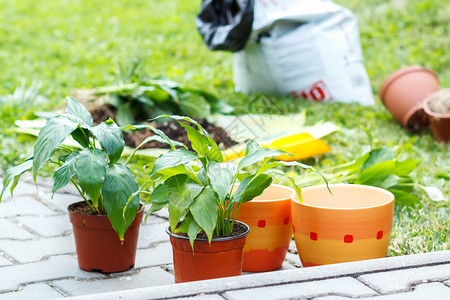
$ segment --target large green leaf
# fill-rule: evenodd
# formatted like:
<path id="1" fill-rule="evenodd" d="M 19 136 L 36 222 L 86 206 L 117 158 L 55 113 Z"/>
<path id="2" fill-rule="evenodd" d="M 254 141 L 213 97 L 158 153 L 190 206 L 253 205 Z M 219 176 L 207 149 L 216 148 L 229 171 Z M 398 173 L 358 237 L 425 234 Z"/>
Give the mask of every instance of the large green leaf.
<path id="1" fill-rule="evenodd" d="M 255 177 L 255 175 L 247 177 L 240 183 L 238 188 L 232 196 L 231 200 L 234 202 L 241 203 L 249 201 L 262 194 L 265 189 L 271 185 L 272 181 L 272 177 L 266 174 L 262 174 Z"/>
<path id="2" fill-rule="evenodd" d="M 104 152 L 100 149 L 84 148 L 78 155 L 75 161 L 75 168 L 78 181 L 81 187 L 86 193 L 97 208 L 98 202 L 103 182 L 105 178 L 107 163 L 107 159 Z"/>
<path id="3" fill-rule="evenodd" d="M 93 119 L 91 115 L 85 107 L 76 99 L 72 97 L 67 97 L 66 100 L 66 114 L 71 114 L 79 118 L 86 124 L 89 126 L 93 126 Z"/>
<path id="4" fill-rule="evenodd" d="M 378 184 L 383 181 L 385 177 L 393 173 L 396 163 L 395 161 L 390 160 L 388 161 L 381 162 L 368 168 L 361 172 L 355 183 L 360 184 L 370 185 L 374 185 Z"/>
<path id="5" fill-rule="evenodd" d="M 384 147 L 370 151 L 368 159 L 365 161 L 361 169 L 361 171 L 362 171 L 381 162 L 383 162 L 394 159 L 397 151 L 395 147 L 391 147 L 385 146 Z"/>
<path id="6" fill-rule="evenodd" d="M 179 148 L 181 149 L 172 150 L 168 152 L 163 154 L 156 159 L 154 163 L 154 167 L 152 173 L 152 175 L 164 169 L 176 167 L 182 164 L 187 163 L 198 158 L 195 154 L 184 148 Z"/>
<path id="7" fill-rule="evenodd" d="M 92 128 L 92 133 L 99 141 L 101 146 L 105 151 L 109 157 L 110 163 L 114 163 L 118 161 L 121 155 L 125 145 L 121 128 L 115 123 L 110 119 L 109 120 L 98 125 Z"/>
<path id="8" fill-rule="evenodd" d="M 10 189 L 11 195 L 13 195 L 13 191 L 14 189 L 17 185 L 21 175 L 32 168 L 33 164 L 33 158 L 34 157 L 30 156 L 22 163 L 14 167 L 10 168 L 6 171 L 5 176 L 3 180 L 3 186 L 2 191 L 0 195 L 0 203 L 4 193 L 11 182 L 13 180 L 14 180 L 12 185 Z"/>
<path id="9" fill-rule="evenodd" d="M 169 211 L 169 222 L 171 228 L 175 228 L 181 219 L 185 216 L 188 211 L 189 206 L 190 206 L 194 199 L 202 191 L 202 187 L 188 179 L 187 175 L 182 174 L 172 177 L 164 183 L 168 185 L 172 188 L 172 192 L 169 199 L 169 203 L 168 207 Z"/>
<path id="10" fill-rule="evenodd" d="M 191 143 L 192 149 L 197 152 L 200 156 L 205 157 L 209 160 L 220 162 L 224 160 L 221 152 L 218 148 L 216 143 L 212 139 L 207 137 L 203 135 L 198 131 L 194 128 L 186 124 L 179 122 L 179 124 L 187 130 L 188 139 Z"/>
<path id="11" fill-rule="evenodd" d="M 49 120 L 44 127 L 40 130 L 38 138 L 34 146 L 33 156 L 34 156 L 32 169 L 33 173 L 33 179 L 36 183 L 36 177 L 38 172 L 47 161 L 53 154 L 57 146 L 64 141 L 64 139 L 74 131 L 82 121 L 78 118 L 70 115 L 60 115 Z"/>
<path id="12" fill-rule="evenodd" d="M 214 161 L 210 161 L 207 166 L 207 175 L 209 179 L 211 185 L 217 193 L 220 201 L 222 204 L 224 200 L 231 187 L 233 181 L 233 177 L 235 172 L 235 166 L 231 163 L 219 163 Z"/>
<path id="13" fill-rule="evenodd" d="M 187 233 L 192 249 L 194 249 L 194 242 L 197 236 L 202 230 L 203 229 L 199 226 L 190 212 L 189 211 L 180 225 L 179 227 L 174 230 L 171 231 L 176 233 L 179 232 Z"/>
<path id="14" fill-rule="evenodd" d="M 257 162 L 265 158 L 278 156 L 282 154 L 289 154 L 283 151 L 279 150 L 261 148 L 256 150 L 255 150 L 242 158 L 237 167 L 238 171 L 242 169 L 243 167 L 255 164 Z"/>
<path id="15" fill-rule="evenodd" d="M 54 172 L 54 180 L 52 190 L 52 197 L 55 192 L 60 189 L 66 186 L 72 178 L 76 175 L 75 162 L 77 157 L 79 153 L 79 151 L 74 151 L 67 157 L 63 165 Z"/>
<path id="16" fill-rule="evenodd" d="M 420 164 L 421 160 L 406 159 L 406 160 L 396 162 L 395 167 L 393 174 L 397 175 L 398 176 L 406 176 L 410 173 Z"/>
<path id="17" fill-rule="evenodd" d="M 124 240 L 124 234 L 134 219 L 139 208 L 139 196 L 137 195 L 129 202 L 129 197 L 138 190 L 138 185 L 133 174 L 127 166 L 119 163 L 109 164 L 106 170 L 106 175 L 103 183 L 103 187 L 101 191 L 106 211 L 112 226 L 119 236 L 120 240 Z M 127 209 L 123 212 L 126 205 Z"/>
<path id="18" fill-rule="evenodd" d="M 171 194 L 173 190 L 173 184 L 171 184 L 171 180 L 175 180 L 171 178 L 169 178 L 166 182 L 157 186 L 153 191 L 150 198 L 146 203 L 163 203 L 168 204 L 169 199 Z"/>
<path id="19" fill-rule="evenodd" d="M 393 189 L 389 189 L 389 191 L 393 193 L 395 198 L 395 203 L 398 205 L 402 205 L 406 206 L 413 207 L 419 203 L 419 199 L 413 195 L 409 192 L 406 192 L 402 190 Z"/>
<path id="20" fill-rule="evenodd" d="M 75 140 L 83 147 L 88 147 L 89 145 L 89 141 L 90 133 L 88 129 L 84 128 L 82 128 L 79 124 L 79 127 L 75 130 L 71 134 L 74 139 Z"/>
<path id="21" fill-rule="evenodd" d="M 199 119 L 204 119 L 208 118 L 211 114 L 211 107 L 209 103 L 199 94 L 186 92 L 181 95 L 180 100 L 180 104 L 179 102 L 181 114 L 193 117 Z"/>
<path id="22" fill-rule="evenodd" d="M 218 214 L 217 199 L 218 201 L 217 195 L 212 188 L 208 186 L 202 190 L 200 194 L 195 198 L 189 209 L 193 217 L 198 225 L 204 230 L 208 237 L 209 242 L 211 242 L 212 236 L 216 225 Z"/>

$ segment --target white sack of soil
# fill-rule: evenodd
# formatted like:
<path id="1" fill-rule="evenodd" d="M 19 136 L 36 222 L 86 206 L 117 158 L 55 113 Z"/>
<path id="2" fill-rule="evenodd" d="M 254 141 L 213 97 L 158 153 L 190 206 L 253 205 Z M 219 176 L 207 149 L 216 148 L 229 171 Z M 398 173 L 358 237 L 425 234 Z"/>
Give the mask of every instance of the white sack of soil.
<path id="1" fill-rule="evenodd" d="M 351 11 L 331 1 L 325 0 L 255 0 L 255 11 L 252 35 L 245 49 L 235 54 L 235 58 L 233 71 L 234 75 L 235 89 L 245 93 L 262 91 L 283 95 L 289 94 L 294 96 L 316 101 L 322 101 L 357 102 L 364 105 L 372 105 L 374 101 L 369 79 L 364 65 L 357 21 Z"/>

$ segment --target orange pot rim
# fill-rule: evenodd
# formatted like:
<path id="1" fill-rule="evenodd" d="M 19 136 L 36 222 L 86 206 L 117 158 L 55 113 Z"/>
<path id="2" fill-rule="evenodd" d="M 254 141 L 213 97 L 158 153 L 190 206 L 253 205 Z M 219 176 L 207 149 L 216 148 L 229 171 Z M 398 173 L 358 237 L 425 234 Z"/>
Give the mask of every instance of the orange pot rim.
<path id="1" fill-rule="evenodd" d="M 236 220 L 235 221 L 236 223 L 240 223 L 246 227 L 246 231 L 238 235 L 226 237 L 212 238 L 211 243 L 214 242 L 219 242 L 237 239 L 245 236 L 249 234 L 250 232 L 250 227 L 246 224 L 243 222 Z M 189 237 L 182 236 L 175 234 L 170 231 L 170 226 L 167 226 L 165 230 L 168 235 L 179 239 L 189 240 Z M 194 243 L 199 241 L 202 242 L 209 242 L 207 238 L 195 238 Z"/>
<path id="2" fill-rule="evenodd" d="M 271 184 L 267 189 L 266 187 L 265 191 L 271 188 L 271 187 L 275 187 L 285 189 L 291 192 L 291 194 L 290 195 L 286 197 L 282 197 L 274 199 L 253 199 L 250 201 L 248 202 L 262 202 L 266 203 L 275 202 L 286 200 L 288 200 L 292 197 L 292 193 L 295 193 L 295 190 L 293 188 L 286 186 L 278 184 Z M 237 185 L 234 186 L 238 186 L 238 183 Z"/>
<path id="3" fill-rule="evenodd" d="M 390 205 L 394 201 L 395 197 L 392 193 L 384 189 L 377 187 L 365 185 L 353 184 L 348 184 L 342 183 L 344 184 L 329 184 L 330 190 L 332 187 L 347 186 L 351 186 L 360 188 L 364 188 L 375 191 L 383 193 L 389 196 L 389 200 L 384 202 L 377 205 L 368 206 L 351 208 L 328 207 L 319 205 L 308 204 L 299 202 L 298 197 L 294 191 L 291 197 L 293 203 L 303 206 L 307 207 L 320 209 L 332 211 L 353 211 L 369 209 L 386 206 L 386 205 Z M 326 185 L 316 185 L 309 187 L 303 188 L 302 190 L 326 188 Z"/>
<path id="4" fill-rule="evenodd" d="M 381 86 L 380 91 L 380 99 L 382 100 L 383 104 L 385 104 L 384 97 L 390 86 L 399 78 L 407 74 L 414 72 L 425 72 L 430 74 L 436 78 L 438 81 L 438 77 L 437 74 L 433 71 L 424 67 L 420 66 L 410 66 L 399 69 L 390 75 L 386 78 Z"/>
<path id="5" fill-rule="evenodd" d="M 428 107 L 428 102 L 430 97 L 436 93 L 443 91 L 447 91 L 450 92 L 450 88 L 446 88 L 448 89 L 441 89 L 441 90 L 430 95 L 425 99 L 423 104 L 423 108 L 426 114 L 434 118 L 450 118 L 450 114 L 446 114 L 438 113 L 431 111 Z"/>

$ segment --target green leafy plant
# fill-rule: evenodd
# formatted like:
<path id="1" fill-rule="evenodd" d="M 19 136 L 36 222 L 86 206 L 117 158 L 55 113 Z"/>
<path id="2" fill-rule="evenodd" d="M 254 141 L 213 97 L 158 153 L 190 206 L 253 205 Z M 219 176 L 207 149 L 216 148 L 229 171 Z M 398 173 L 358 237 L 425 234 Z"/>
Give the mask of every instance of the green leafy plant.
<path id="1" fill-rule="evenodd" d="M 322 172 L 331 183 L 346 183 L 368 185 L 383 188 L 393 193 L 395 196 L 396 203 L 408 206 L 414 206 L 420 201 L 412 192 L 416 189 L 424 190 L 433 200 L 443 200 L 440 191 L 436 188 L 423 186 L 414 182 L 410 175 L 416 168 L 422 160 L 410 159 L 401 160 L 401 152 L 399 147 L 384 146 L 380 148 L 371 149 L 353 161 L 343 164 L 335 166 Z M 313 185 L 320 182 L 320 178 L 302 175 L 296 178 L 297 184 L 308 185 Z M 436 194 L 438 196 L 431 196 Z"/>
<path id="2" fill-rule="evenodd" d="M 34 182 L 40 169 L 48 162 L 52 163 L 58 166 L 54 173 L 53 193 L 72 182 L 91 211 L 101 214 L 106 214 L 120 239 L 123 240 L 125 232 L 134 219 L 139 208 L 139 195 L 129 196 L 138 190 L 138 185 L 134 175 L 126 165 L 119 162 L 125 144 L 122 135 L 122 130 L 112 119 L 93 127 L 93 118 L 82 104 L 74 98 L 68 96 L 66 104 L 66 112 L 50 119 L 40 131 L 38 138 L 35 144 L 33 153 L 23 163 L 7 170 L 3 182 L 3 187 L 0 197 L 0 201 L 7 188 L 11 183 L 11 195 L 17 185 L 21 175 L 31 169 Z M 63 144 L 64 140 L 70 136 L 79 143 L 79 148 L 70 147 Z"/>
<path id="3" fill-rule="evenodd" d="M 236 166 L 232 163 L 224 163 L 222 153 L 206 131 L 193 119 L 187 117 L 163 115 L 178 121 L 180 125 L 186 129 L 193 151 L 189 151 L 185 145 L 178 149 L 172 144 L 172 150 L 158 157 L 151 166 L 152 170 L 149 179 L 144 186 L 148 185 L 154 189 L 149 192 L 143 189 L 139 192 L 151 195 L 146 204 L 151 204 L 148 214 L 159 210 L 168 205 L 170 229 L 175 233 L 186 233 L 190 240 L 192 248 L 195 239 L 200 232 L 204 231 L 210 243 L 213 236 L 224 237 L 231 234 L 240 205 L 261 194 L 272 182 L 271 173 L 286 175 L 283 171 L 274 168 L 281 166 L 295 166 L 309 169 L 317 172 L 313 167 L 296 162 L 290 162 L 274 161 L 273 158 L 286 153 L 282 151 L 262 148 L 256 143 L 252 141 L 248 142 L 245 155 Z M 258 164 L 258 168 L 250 173 L 246 171 L 246 167 Z M 296 191 L 300 196 L 300 187 L 291 179 Z M 234 192 L 234 187 L 239 181 L 239 185 Z"/>
<path id="4" fill-rule="evenodd" d="M 204 119 L 208 117 L 213 113 L 222 113 L 227 114 L 232 112 L 233 108 L 224 101 L 219 99 L 214 95 L 201 90 L 185 87 L 171 80 L 162 78 L 148 79 L 138 79 L 130 83 L 123 83 L 116 85 L 98 87 L 90 91 L 96 97 L 104 97 L 106 103 L 116 108 L 116 120 L 120 125 L 129 124 L 135 124 L 163 114 L 179 114 L 188 116 L 199 119 Z"/>

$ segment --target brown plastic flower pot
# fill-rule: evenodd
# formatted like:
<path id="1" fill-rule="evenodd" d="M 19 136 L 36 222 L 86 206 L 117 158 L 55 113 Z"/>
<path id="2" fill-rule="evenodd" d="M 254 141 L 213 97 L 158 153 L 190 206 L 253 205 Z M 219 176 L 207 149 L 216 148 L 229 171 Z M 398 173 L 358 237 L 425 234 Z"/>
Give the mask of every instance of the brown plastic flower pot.
<path id="1" fill-rule="evenodd" d="M 420 66 L 410 66 L 401 69 L 390 75 L 383 83 L 380 90 L 380 97 L 383 103 L 401 125 L 411 131 L 417 131 L 429 126 L 429 121 L 423 109 L 423 102 L 427 96 L 439 90 L 439 84 L 437 75 L 433 71 Z"/>
<path id="2" fill-rule="evenodd" d="M 170 236 L 173 252 L 173 256 L 175 283 L 185 282 L 241 275 L 243 262 L 243 250 L 247 234 L 250 232 L 250 228 L 244 223 L 237 221 L 236 222 L 244 225 L 246 229 L 245 232 L 235 236 L 220 238 L 213 238 L 210 245 L 207 239 L 196 239 L 194 242 L 194 251 L 191 247 L 188 237 L 173 234 L 169 227 L 165 230 Z"/>
<path id="3" fill-rule="evenodd" d="M 424 110 L 428 117 L 429 118 L 434 137 L 436 141 L 443 142 L 445 143 L 450 141 L 450 113 L 447 113 L 450 106 L 450 89 L 444 89 L 429 96 L 425 101 L 424 106 Z M 431 102 L 436 101 L 436 100 L 440 101 L 437 105 L 443 112 L 432 111 L 436 110 Z"/>
<path id="4" fill-rule="evenodd" d="M 73 212 L 73 208 L 84 201 L 68 205 L 69 217 L 73 227 L 78 262 L 80 269 L 88 271 L 96 271 L 104 273 L 111 273 L 125 271 L 133 267 L 135 263 L 137 244 L 139 232 L 139 227 L 142 221 L 144 212 L 139 210 L 136 217 L 124 235 L 124 241 L 122 244 L 113 228 L 107 216 L 95 215 L 85 215 Z"/>

